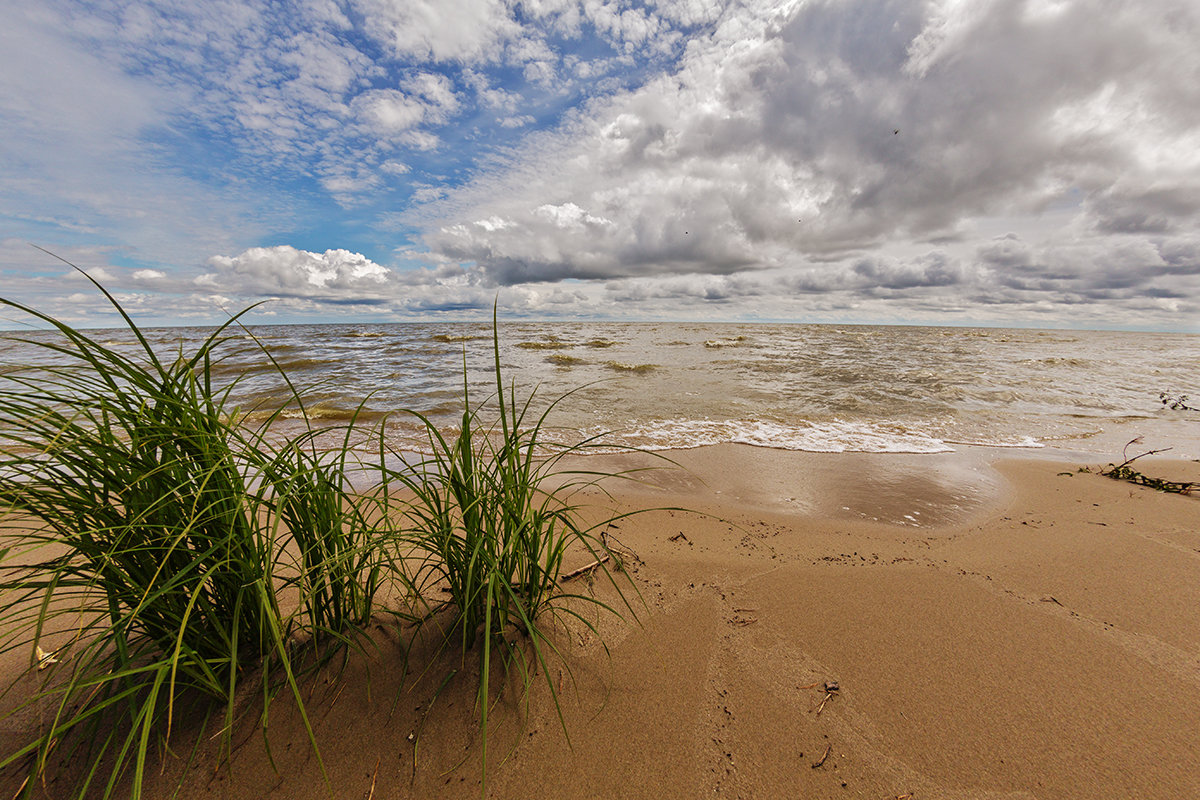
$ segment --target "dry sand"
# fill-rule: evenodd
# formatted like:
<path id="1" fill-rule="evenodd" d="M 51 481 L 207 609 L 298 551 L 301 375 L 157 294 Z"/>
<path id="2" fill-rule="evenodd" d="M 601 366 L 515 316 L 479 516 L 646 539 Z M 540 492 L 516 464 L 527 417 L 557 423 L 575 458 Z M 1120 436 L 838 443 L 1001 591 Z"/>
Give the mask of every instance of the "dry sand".
<path id="1" fill-rule="evenodd" d="M 560 691 L 568 743 L 544 683 L 535 685 L 526 707 L 508 691 L 493 715 L 487 795 L 496 798 L 1068 798 L 1200 798 L 1200 497 L 1171 495 L 1077 471 L 1078 465 L 1028 458 L 988 464 L 991 453 L 920 456 L 819 455 L 722 446 L 674 454 L 692 473 L 661 473 L 620 492 L 626 506 L 683 506 L 714 516 L 660 510 L 621 523 L 617 534 L 644 605 L 635 602 L 640 624 L 598 620 L 608 651 L 578 624 L 560 636 L 566 661 L 551 664 L 550 679 Z M 444 657 L 422 678 L 403 675 L 397 636 L 380 631 L 377 652 L 316 686 L 309 707 L 330 782 L 327 786 L 293 710 L 277 701 L 270 715 L 273 770 L 253 734 L 236 750 L 230 769 L 218 766 L 215 747 L 204 745 L 187 771 L 170 759 L 151 796 L 167 797 L 181 774 L 183 798 L 467 798 L 480 796 L 480 741 L 473 727 L 471 664 L 434 699 L 442 671 L 459 665 Z M 1164 462 L 1142 468 L 1196 481 L 1198 463 Z M 569 585 L 613 600 L 612 588 L 582 580 Z M 412 663 L 427 662 L 418 645 Z"/>

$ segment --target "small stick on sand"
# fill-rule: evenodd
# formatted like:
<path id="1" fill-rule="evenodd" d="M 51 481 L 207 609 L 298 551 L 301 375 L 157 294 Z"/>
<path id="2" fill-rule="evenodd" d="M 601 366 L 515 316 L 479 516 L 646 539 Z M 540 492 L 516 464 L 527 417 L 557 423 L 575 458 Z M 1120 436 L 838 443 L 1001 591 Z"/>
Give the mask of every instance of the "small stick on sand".
<path id="1" fill-rule="evenodd" d="M 330 710 L 334 706 L 340 697 L 345 688 L 346 684 L 344 682 L 339 688 L 330 704 Z"/>
<path id="2" fill-rule="evenodd" d="M 811 765 L 812 769 L 817 769 L 823 765 L 828 757 L 831 751 L 831 744 L 828 744 L 823 754 L 819 760 Z"/>
<path id="3" fill-rule="evenodd" d="M 682 531 L 668 538 L 673 542 L 682 540 L 690 543 L 690 541 Z"/>
<path id="4" fill-rule="evenodd" d="M 816 715 L 819 716 L 828 701 L 834 694 L 827 692 L 816 710 Z"/>
<path id="5" fill-rule="evenodd" d="M 602 558 L 584 566 L 567 573 L 561 576 L 560 581 L 567 581 L 587 572 L 594 570 L 602 564 L 610 560 L 610 556 L 606 554 Z"/>
<path id="6" fill-rule="evenodd" d="M 366 800 L 373 800 L 375 791 L 376 780 L 380 761 L 380 759 L 378 759 L 373 773 L 368 795 Z"/>

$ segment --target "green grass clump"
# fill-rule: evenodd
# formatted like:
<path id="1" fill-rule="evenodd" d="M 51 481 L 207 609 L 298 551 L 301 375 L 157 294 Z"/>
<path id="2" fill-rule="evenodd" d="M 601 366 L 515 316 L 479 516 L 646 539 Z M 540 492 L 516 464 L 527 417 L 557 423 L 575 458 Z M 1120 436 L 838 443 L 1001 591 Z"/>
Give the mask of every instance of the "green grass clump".
<path id="1" fill-rule="evenodd" d="M 571 549 L 589 556 L 615 589 L 625 612 L 633 612 L 621 585 L 605 564 L 613 557 L 601 532 L 625 514 L 585 525 L 581 506 L 571 500 L 581 491 L 617 475 L 565 468 L 562 460 L 597 446 L 595 438 L 567 446 L 545 442 L 546 419 L 563 398 L 558 398 L 536 417 L 532 412 L 533 394 L 518 403 L 515 385 L 505 386 L 501 370 L 498 333 L 493 336 L 494 411 L 487 403 L 472 407 L 464 379 L 464 408 L 457 437 L 447 438 L 429 419 L 417 414 L 427 430 L 431 454 L 395 474 L 414 496 L 407 511 L 409 535 L 426 556 L 413 581 L 418 588 L 445 587 L 454 616 L 446 635 L 457 638 L 462 654 L 477 653 L 479 670 L 477 698 L 483 742 L 482 763 L 486 787 L 488 717 L 492 700 L 492 664 L 500 664 L 503 676 L 518 675 L 526 698 L 536 672 L 542 673 L 562 721 L 557 689 L 549 677 L 547 657 L 558 654 L 546 622 L 558 618 L 574 618 L 595 632 L 594 624 L 580 610 L 580 603 L 620 615 L 621 611 L 590 595 L 564 593 L 559 585 L 564 556 Z M 483 422 L 487 411 L 495 414 L 495 421 Z"/>
<path id="2" fill-rule="evenodd" d="M 275 521 L 290 537 L 291 568 L 283 571 L 297 588 L 300 605 L 297 627 L 307 632 L 315 644 L 331 645 L 334 651 L 357 645 L 358 637 L 379 608 L 376 597 L 388 581 L 404 580 L 395 559 L 395 547 L 400 538 L 394 526 L 394 501 L 388 476 L 356 459 L 361 442 L 355 443 L 356 426 L 353 421 L 339 429 L 311 430 L 287 442 L 264 467 L 262 475 L 274 494 L 270 506 Z M 378 484 L 366 492 L 356 492 L 349 477 L 356 473 L 370 476 Z M 374 432 L 379 446 L 383 443 L 381 427 Z M 329 655 L 330 647 L 323 647 L 321 659 Z M 340 431 L 340 438 L 328 441 Z"/>
<path id="3" fill-rule="evenodd" d="M 217 348 L 235 317 L 204 340 L 194 354 L 164 362 L 113 297 L 97 284 L 136 337 L 137 355 L 128 356 L 48 316 L 9 300 L 2 302 L 56 328 L 59 340 L 39 344 L 58 357 L 59 366 L 9 371 L 0 383 L 0 509 L 25 530 L 6 552 L 0 584 L 0 650 L 28 649 L 36 688 L 15 713 L 37 710 L 49 721 L 12 752 L 0 754 L 0 768 L 24 768 L 26 797 L 61 764 L 72 764 L 73 796 L 124 791 L 139 798 L 147 759 L 156 747 L 165 747 L 180 703 L 196 701 L 205 715 L 217 708 L 227 744 L 236 718 L 239 685 L 253 675 L 267 704 L 280 688 L 290 689 L 308 726 L 293 667 L 294 641 L 348 643 L 347 631 L 366 623 L 386 567 L 387 514 L 370 518 L 349 492 L 348 438 L 329 460 L 316 449 L 314 430 L 275 445 L 264 426 L 254 431 L 241 427 L 227 401 L 233 386 L 215 387 L 211 379 Z M 295 610 L 281 611 L 279 596 L 296 588 Z M 280 569 L 291 553 L 300 568 Z M 39 663 L 33 653 L 54 653 Z"/>
<path id="4" fill-rule="evenodd" d="M 227 756 L 235 729 L 253 709 L 266 744 L 269 706 L 282 691 L 294 699 L 315 752 L 318 747 L 300 688 L 306 672 L 365 643 L 369 624 L 382 611 L 427 622 L 444 619 L 426 598 L 445 587 L 451 616 L 441 647 L 479 658 L 478 701 L 486 788 L 488 719 L 494 700 L 493 672 L 518 679 L 526 698 L 538 671 L 545 677 L 561 722 L 564 717 L 546 660 L 559 657 L 551 625 L 573 619 L 595 632 L 588 609 L 633 614 L 625 593 L 634 585 L 607 568 L 619 563 L 601 532 L 628 513 L 588 524 L 576 497 L 612 474 L 567 468 L 563 460 L 597 446 L 595 438 L 567 446 L 546 443 L 546 419 L 563 397 L 535 415 L 532 394 L 521 403 L 501 374 L 497 320 L 493 312 L 493 402 L 472 407 L 464 371 L 462 427 L 449 436 L 421 414 L 430 452 L 406 460 L 389 449 L 382 424 L 364 430 L 357 414 L 340 426 L 313 428 L 301 393 L 264 348 L 287 389 L 285 405 L 264 415 L 234 409 L 229 398 L 237 383 L 214 384 L 221 344 L 241 313 L 218 328 L 191 353 L 163 360 L 113 296 L 93 280 L 135 337 L 131 355 L 18 302 L 0 301 L 57 330 L 56 340 L 25 341 L 48 350 L 50 366 L 13 368 L 0 375 L 0 534 L 0 652 L 29 653 L 29 668 L 0 696 L 11 709 L 7 719 L 40 718 L 23 743 L 0 755 L 0 772 L 24 771 L 23 797 L 51 789 L 59 796 L 141 796 L 148 762 L 170 751 L 171 731 L 184 719 L 215 725 Z M 616 605 L 560 589 L 562 565 L 569 552 L 588 558 L 615 589 Z M 294 404 L 305 421 L 296 435 L 284 434 L 283 413 Z M 378 600 L 397 585 L 405 607 L 388 610 Z"/>

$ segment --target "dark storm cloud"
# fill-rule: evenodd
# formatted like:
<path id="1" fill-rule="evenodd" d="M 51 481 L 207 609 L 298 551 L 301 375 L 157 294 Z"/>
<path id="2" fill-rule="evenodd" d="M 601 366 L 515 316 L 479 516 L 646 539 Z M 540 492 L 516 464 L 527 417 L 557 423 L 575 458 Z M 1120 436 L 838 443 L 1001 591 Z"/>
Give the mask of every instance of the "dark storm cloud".
<path id="1" fill-rule="evenodd" d="M 1104 233 L 1128 234 L 1167 234 L 1193 227 L 1200 212 L 1200 185 L 1141 188 L 1133 191 L 1117 186 L 1089 198 L 1086 209 L 1097 231 Z"/>

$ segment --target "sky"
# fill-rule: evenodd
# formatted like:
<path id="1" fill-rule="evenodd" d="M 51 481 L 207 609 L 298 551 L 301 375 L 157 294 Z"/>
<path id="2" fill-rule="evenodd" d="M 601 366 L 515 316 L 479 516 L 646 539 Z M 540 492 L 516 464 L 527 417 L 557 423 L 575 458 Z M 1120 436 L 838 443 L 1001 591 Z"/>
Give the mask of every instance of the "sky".
<path id="1" fill-rule="evenodd" d="M 366 0 L 0 0 L 0 295 L 82 326 L 115 323 L 96 290 L 59 258 L 86 269 L 143 324 L 209 324 L 260 300 L 250 319 L 278 323 L 483 319 L 496 302 L 505 318 L 762 321 L 1200 330 L 1200 4 L 1190 0 Z M 0 309 L 0 327 L 16 327 L 25 316 Z"/>

